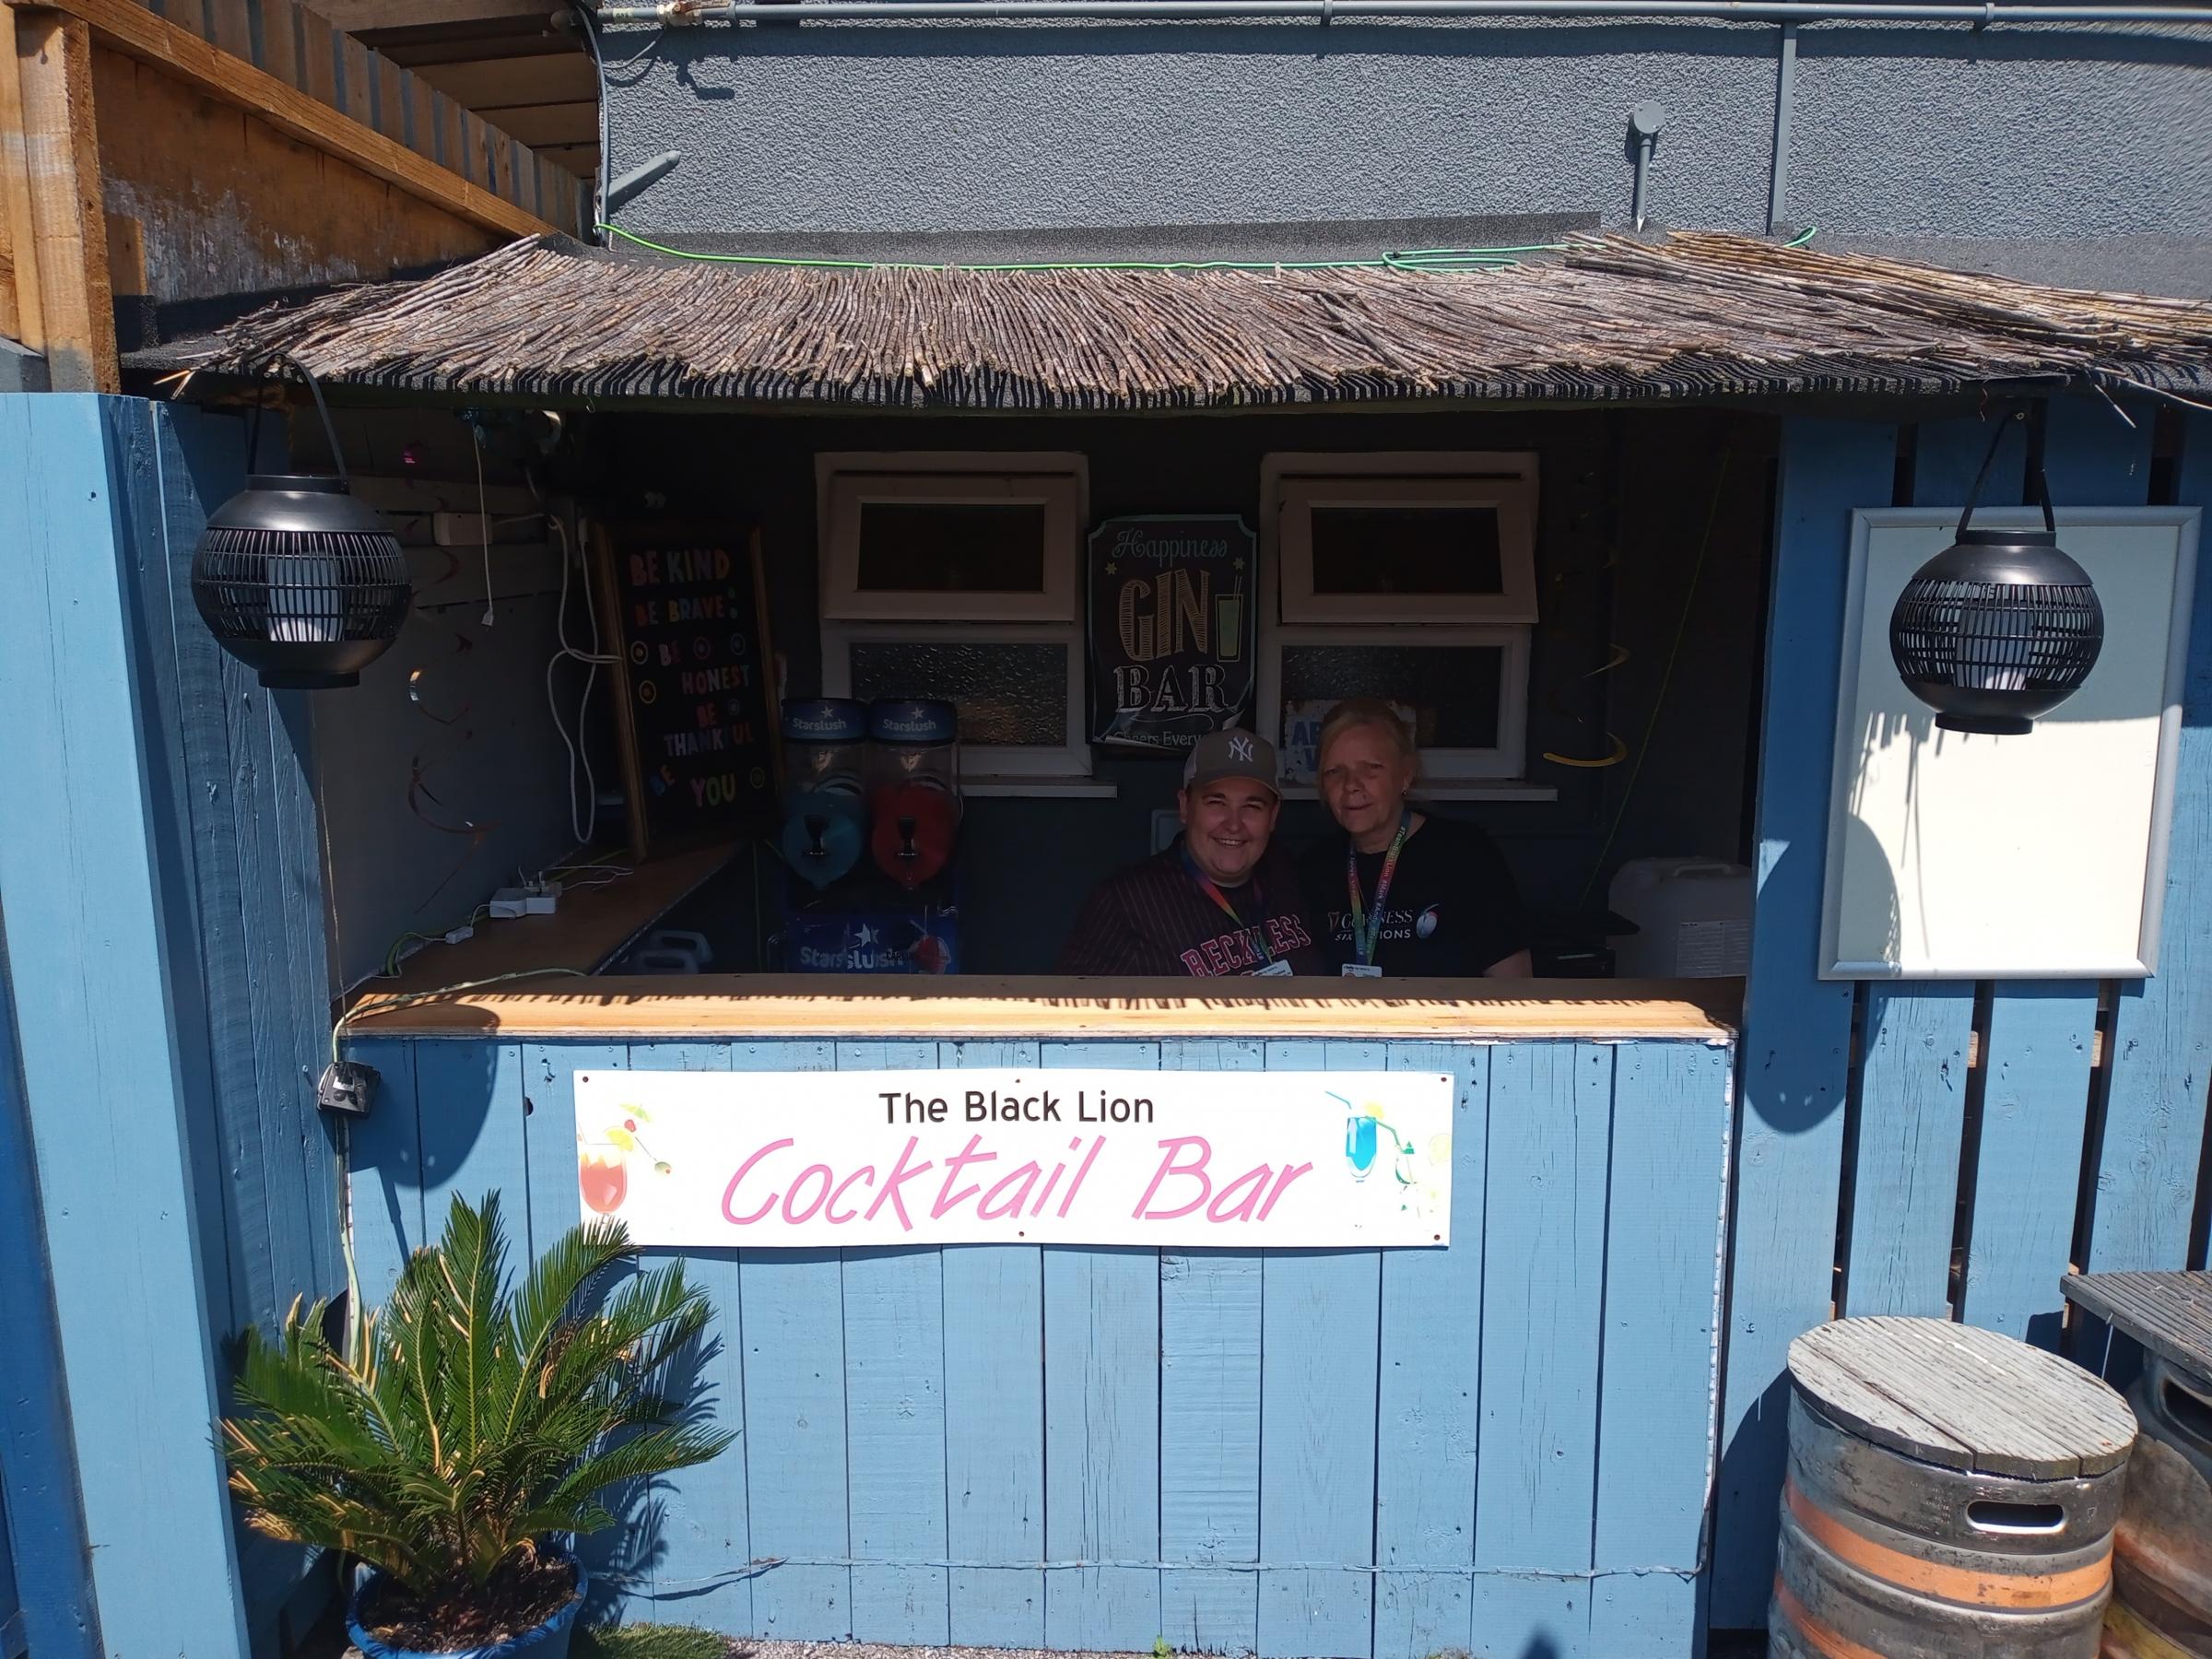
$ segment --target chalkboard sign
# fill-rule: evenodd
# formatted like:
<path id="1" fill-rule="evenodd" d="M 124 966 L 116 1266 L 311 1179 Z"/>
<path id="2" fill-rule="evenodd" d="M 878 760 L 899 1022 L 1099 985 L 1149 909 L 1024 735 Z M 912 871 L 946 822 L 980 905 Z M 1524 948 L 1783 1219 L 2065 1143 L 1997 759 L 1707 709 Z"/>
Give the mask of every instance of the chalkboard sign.
<path id="1" fill-rule="evenodd" d="M 1252 532 L 1235 516 L 1126 517 L 1102 522 L 1089 537 L 1089 606 L 1092 666 L 1092 738 L 1097 743 L 1181 752 L 1209 732 L 1248 723 L 1253 692 L 1253 605 L 1255 541 Z"/>
<path id="2" fill-rule="evenodd" d="M 712 838 L 759 831 L 772 819 L 780 779 L 774 670 L 758 530 L 743 536 L 685 525 L 639 524 L 607 528 L 597 538 L 599 591 L 604 614 L 611 620 L 613 664 L 632 856 L 640 859 Z"/>

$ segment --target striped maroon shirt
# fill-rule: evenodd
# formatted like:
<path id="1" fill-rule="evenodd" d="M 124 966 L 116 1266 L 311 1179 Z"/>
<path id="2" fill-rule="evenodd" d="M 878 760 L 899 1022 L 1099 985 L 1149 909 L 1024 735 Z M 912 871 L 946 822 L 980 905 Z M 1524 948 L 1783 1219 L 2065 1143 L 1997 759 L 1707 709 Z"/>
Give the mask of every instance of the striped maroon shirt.
<path id="1" fill-rule="evenodd" d="M 1070 974 L 1139 976 L 1214 976 L 1256 974 L 1272 959 L 1287 960 L 1295 974 L 1325 972 L 1295 865 L 1276 845 L 1264 854 L 1252 878 L 1239 888 L 1222 889 L 1244 925 L 1232 922 L 1192 877 L 1179 844 L 1107 878 L 1088 898 L 1058 961 L 1058 971 Z"/>

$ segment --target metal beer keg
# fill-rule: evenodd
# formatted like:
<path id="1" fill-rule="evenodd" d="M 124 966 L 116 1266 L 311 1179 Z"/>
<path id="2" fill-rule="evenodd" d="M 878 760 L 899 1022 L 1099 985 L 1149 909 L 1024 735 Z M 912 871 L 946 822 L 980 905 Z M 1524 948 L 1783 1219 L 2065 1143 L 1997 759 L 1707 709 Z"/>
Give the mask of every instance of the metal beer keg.
<path id="1" fill-rule="evenodd" d="M 2115 1536 L 2114 1595 L 2106 1616 L 2103 1659 L 2212 1659 L 2212 1273 L 2154 1271 L 2070 1275 L 2061 1287 L 2067 1299 L 2143 1348 L 2146 1367 L 2128 1394 L 2141 1430 L 2128 1466 L 2124 1507 Z"/>
<path id="2" fill-rule="evenodd" d="M 2184 1372 L 2162 1359 L 2153 1358 L 2130 1395 L 2141 1430 L 2128 1467 L 2125 1503 L 2115 1541 L 2115 1600 L 2107 1614 L 2104 1659 L 2212 1659 L 2212 1380 Z"/>
<path id="3" fill-rule="evenodd" d="M 2112 1532 L 2120 1515 L 2134 1419 L 2121 1396 L 2097 1378 L 2056 1357 L 1995 1334 L 1934 1319 L 1864 1318 L 1830 1323 L 1791 1345 L 1791 1446 L 1781 1514 L 1781 1552 L 1770 1621 L 1770 1659 L 2095 1659 L 2112 1583 Z"/>

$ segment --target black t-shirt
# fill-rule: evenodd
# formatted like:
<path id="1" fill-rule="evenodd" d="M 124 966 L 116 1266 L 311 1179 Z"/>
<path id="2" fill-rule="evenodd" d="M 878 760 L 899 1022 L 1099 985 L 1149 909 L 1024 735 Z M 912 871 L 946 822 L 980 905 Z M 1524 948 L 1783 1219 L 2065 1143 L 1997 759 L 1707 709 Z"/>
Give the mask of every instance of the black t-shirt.
<path id="1" fill-rule="evenodd" d="M 1106 879 L 1088 898 L 1056 966 L 1060 973 L 1170 976 L 1249 975 L 1261 971 L 1272 958 L 1288 962 L 1293 973 L 1316 974 L 1325 971 L 1295 865 L 1277 846 L 1271 845 L 1247 882 L 1223 891 L 1240 919 L 1233 922 L 1194 879 L 1179 843 Z"/>
<path id="2" fill-rule="evenodd" d="M 1476 977 L 1528 946 L 1529 939 L 1512 873 L 1492 841 L 1477 827 L 1424 814 L 1424 821 L 1406 842 L 1394 876 L 1374 959 L 1386 976 Z M 1346 865 L 1348 838 L 1338 833 L 1307 853 L 1300 866 L 1321 927 L 1329 972 L 1359 959 L 1353 931 Z M 1371 924 L 1375 892 L 1386 852 L 1358 856 L 1362 909 Z"/>

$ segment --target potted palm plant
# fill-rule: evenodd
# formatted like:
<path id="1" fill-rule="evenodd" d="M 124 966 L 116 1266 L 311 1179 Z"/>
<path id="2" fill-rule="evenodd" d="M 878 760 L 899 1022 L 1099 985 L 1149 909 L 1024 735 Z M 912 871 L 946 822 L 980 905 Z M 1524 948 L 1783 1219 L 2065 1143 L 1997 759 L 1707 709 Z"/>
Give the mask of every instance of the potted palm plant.
<path id="1" fill-rule="evenodd" d="M 449 1654 L 564 1659 L 586 1587 L 584 1570 L 562 1540 L 616 1524 L 598 1496 L 609 1488 L 706 1461 L 734 1439 L 687 1422 L 663 1388 L 672 1360 L 703 1334 L 712 1312 L 678 1261 L 607 1288 L 606 1275 L 633 1253 L 620 1224 L 600 1220 L 571 1230 L 510 1287 L 497 1194 L 476 1207 L 455 1197 L 441 1241 L 412 1256 L 382 1312 L 359 1319 L 339 1352 L 323 1335 L 323 1309 L 292 1310 L 277 1339 L 249 1332 L 236 1393 L 242 1410 L 224 1422 L 231 1487 L 254 1528 L 272 1536 L 352 1554 L 372 1568 L 347 1606 L 349 1634 L 367 1659 Z"/>

